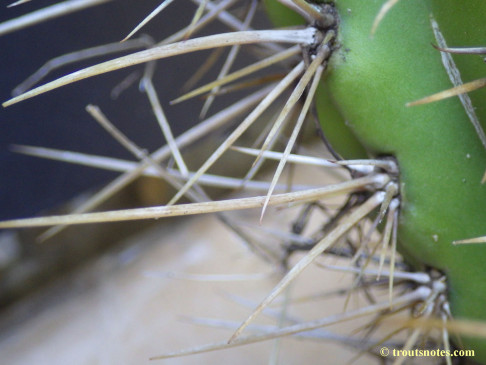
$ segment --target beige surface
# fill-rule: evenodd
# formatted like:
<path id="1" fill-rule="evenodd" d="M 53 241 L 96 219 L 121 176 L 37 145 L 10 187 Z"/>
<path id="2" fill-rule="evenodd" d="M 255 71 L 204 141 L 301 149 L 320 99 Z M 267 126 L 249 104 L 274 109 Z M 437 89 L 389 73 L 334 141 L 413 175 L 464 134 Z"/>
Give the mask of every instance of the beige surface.
<path id="1" fill-rule="evenodd" d="M 207 274 L 269 273 L 273 269 L 254 255 L 212 217 L 206 216 L 161 226 L 136 238 L 136 244 L 122 253 L 108 255 L 85 267 L 63 283 L 55 296 L 51 295 L 49 301 L 28 320 L 4 333 L 0 344 L 1 362 L 5 364 L 131 364 L 149 363 L 148 358 L 161 353 L 228 338 L 231 331 L 199 326 L 181 321 L 179 315 L 208 317 L 242 322 L 250 310 L 223 297 L 222 292 L 241 296 L 256 303 L 264 297 L 266 292 L 276 283 L 278 275 L 261 280 L 225 282 L 203 282 L 148 276 L 147 271 Z M 345 351 L 336 352 L 336 346 L 308 341 L 284 340 L 280 353 L 280 364 L 309 363 L 344 363 L 351 355 Z M 171 364 L 197 364 L 230 363 L 235 364 L 268 363 L 274 342 L 266 343 L 213 353 L 157 362 Z M 311 293 L 325 285 L 343 285 L 342 274 L 331 277 L 321 269 L 311 268 L 294 287 L 293 293 Z M 341 310 L 340 305 L 328 301 L 305 305 L 300 305 L 290 310 L 292 314 L 307 318 L 314 318 Z M 274 323 L 262 316 L 259 323 Z"/>
<path id="2" fill-rule="evenodd" d="M 233 233 L 226 228 L 213 216 L 199 216 L 164 222 L 138 236 L 127 239 L 123 250 L 104 255 L 16 308 L 11 314 L 9 327 L 5 329 L 6 318 L 1 319 L 0 348 L 1 364 L 17 365 L 32 364 L 136 364 L 153 363 L 178 364 L 269 364 L 275 349 L 275 341 L 188 357 L 150 362 L 149 358 L 163 353 L 213 342 L 225 341 L 232 335 L 232 330 L 196 325 L 180 318 L 185 315 L 233 321 L 235 326 L 244 320 L 280 279 L 282 274 L 272 265 L 259 258 Z M 324 341 L 285 339 L 280 344 L 278 364 L 346 364 L 356 353 L 341 345 Z M 311 265 L 293 284 L 289 293 L 291 299 L 349 286 L 350 277 Z M 340 297 L 289 305 L 288 314 L 300 320 L 310 320 L 342 312 L 345 298 Z M 250 210 L 230 213 L 234 220 L 245 223 L 251 234 L 272 247 L 279 248 L 279 241 L 261 232 L 258 221 L 260 210 Z M 283 232 L 287 231 L 299 208 L 294 209 L 269 208 L 262 226 Z M 166 277 L 168 272 L 179 274 L 218 275 L 227 279 L 227 275 L 261 275 L 259 279 L 220 282 L 187 280 Z M 300 183 L 329 183 L 330 176 L 315 168 L 311 174 L 294 171 Z M 364 322 L 351 322 L 339 327 L 327 328 L 348 335 Z M 367 304 L 363 298 L 352 296 L 348 310 Z M 260 314 L 256 323 L 274 325 L 278 320 Z M 226 294 L 241 297 L 251 304 L 246 306 L 229 299 Z M 361 356 L 355 364 L 372 364 L 377 363 L 368 356 Z M 317 213 L 311 224 L 320 228 L 323 218 Z M 296 253 L 292 259 L 293 264 L 303 253 Z M 337 260 L 331 257 L 325 262 L 334 264 Z"/>

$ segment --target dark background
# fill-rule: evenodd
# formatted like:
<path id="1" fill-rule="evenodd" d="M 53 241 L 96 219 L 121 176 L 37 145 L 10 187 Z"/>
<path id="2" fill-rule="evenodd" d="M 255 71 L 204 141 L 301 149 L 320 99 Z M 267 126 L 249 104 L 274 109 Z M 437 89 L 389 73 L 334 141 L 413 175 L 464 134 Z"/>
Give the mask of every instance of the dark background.
<path id="1" fill-rule="evenodd" d="M 107 182 L 118 174 L 75 165 L 16 154 L 10 151 L 10 144 L 22 144 L 62 149 L 133 159 L 131 155 L 118 145 L 83 109 L 90 103 L 99 105 L 112 122 L 135 141 L 138 145 L 151 151 L 165 143 L 145 95 L 139 92 L 137 82 L 115 100 L 110 99 L 110 91 L 136 69 L 143 71 L 143 66 L 136 66 L 79 82 L 0 110 L 0 219 L 7 219 L 31 216 L 57 205 L 81 192 Z M 47 61 L 60 55 L 89 47 L 119 41 L 159 4 L 160 0 L 118 0 L 46 22 L 0 37 L 1 69 L 0 98 L 2 102 L 11 97 L 11 90 L 33 73 Z M 166 103 L 180 94 L 180 84 L 189 78 L 197 60 L 182 56 L 159 63 L 154 81 L 168 119 L 178 123 L 171 123 L 175 134 L 179 134 L 197 121 L 197 114 L 200 107 L 194 108 L 186 103 L 171 107 Z M 190 22 L 195 7 L 187 12 L 187 2 L 176 1 L 140 31 L 150 34 L 157 42 Z M 13 8 L 6 7 L 13 0 L 2 0 L 0 7 L 0 22 L 52 4 L 53 1 L 36 0 Z M 107 57 L 90 60 L 63 67 L 49 75 L 42 83 L 105 59 Z"/>
<path id="2" fill-rule="evenodd" d="M 97 104 L 109 119 L 140 147 L 150 152 L 166 144 L 146 95 L 140 92 L 137 81 L 116 99 L 109 97 L 112 90 L 135 71 L 144 72 L 143 64 L 80 81 L 0 110 L 0 220 L 66 213 L 92 193 L 120 174 L 82 166 L 17 154 L 10 151 L 12 144 L 31 145 L 136 160 L 97 124 L 85 110 L 87 104 Z M 72 273 L 89 259 L 109 250 L 119 252 L 124 248 L 123 239 L 157 222 L 153 220 L 72 226 L 39 245 L 39 238 L 45 228 L 0 231 L 0 331 L 28 318 L 42 306 L 43 298 L 57 297 L 45 288 Z M 12 90 L 48 61 L 61 55 L 96 46 L 120 41 L 159 4 L 162 0 L 116 0 L 55 19 L 0 37 L 0 103 L 9 100 Z M 182 94 L 181 87 L 211 52 L 207 51 L 160 60 L 152 80 L 175 136 L 199 122 L 199 113 L 204 101 L 197 99 L 172 106 L 168 103 Z M 163 204 L 175 193 L 158 179 L 138 179 L 99 207 L 101 211 Z M 196 7 L 187 1 L 175 1 L 140 31 L 148 35 L 158 42 L 190 23 Z M 190 169 L 195 170 L 216 147 L 233 126 L 229 126 L 182 150 Z M 0 23 L 62 1 L 35 0 L 13 8 L 6 8 L 13 0 L 0 0 Z M 212 172 L 228 175 L 245 172 L 244 163 L 249 167 L 253 159 L 229 152 Z M 41 84 L 94 64 L 123 55 L 119 53 L 66 65 L 52 72 Z M 208 116 L 252 91 L 248 89 L 217 98 Z M 224 52 L 219 62 L 205 74 L 199 85 L 215 79 L 225 58 Z M 226 27 L 216 22 L 196 36 L 229 31 Z M 243 46 L 232 69 L 237 69 L 250 62 Z M 263 15 L 258 21 L 257 29 L 268 25 Z M 11 305 L 27 298 L 20 310 Z M 246 6 L 241 6 L 233 11 L 244 15 Z M 38 299 L 34 300 L 34 293 L 39 293 Z M 245 137 L 251 142 L 254 135 Z M 240 122 L 236 117 L 232 124 Z"/>

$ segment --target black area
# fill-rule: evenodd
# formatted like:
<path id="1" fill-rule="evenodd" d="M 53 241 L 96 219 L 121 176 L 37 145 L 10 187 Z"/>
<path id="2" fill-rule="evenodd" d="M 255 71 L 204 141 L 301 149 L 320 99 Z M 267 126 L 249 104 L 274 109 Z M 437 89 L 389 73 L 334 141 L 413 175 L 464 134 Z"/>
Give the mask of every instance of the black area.
<path id="1" fill-rule="evenodd" d="M 136 70 L 143 71 L 143 66 L 135 66 L 79 82 L 9 107 L 0 109 L 0 219 L 6 219 L 31 216 L 71 198 L 80 192 L 109 181 L 116 174 L 108 172 L 20 155 L 10 151 L 10 144 L 23 144 L 78 151 L 88 153 L 134 159 L 108 135 L 83 109 L 90 103 L 99 105 L 110 120 L 128 135 L 140 146 L 150 151 L 163 144 L 164 140 L 144 94 L 140 93 L 137 83 L 114 100 L 110 99 L 110 91 L 127 76 Z M 49 60 L 60 55 L 89 47 L 119 41 L 132 30 L 134 26 L 159 4 L 160 0 L 117 0 L 0 37 L 1 65 L 0 101 L 10 99 L 11 90 Z M 185 71 L 193 61 L 190 57 L 180 57 L 159 63 L 154 80 L 161 100 L 166 103 L 179 95 L 180 78 L 186 79 Z M 185 2 L 175 2 L 142 30 L 157 40 L 162 39 L 189 22 L 192 14 L 184 10 Z M 178 120 L 173 125 L 175 135 L 179 134 L 197 121 L 194 109 L 186 104 L 174 108 L 163 104 L 169 120 Z M 0 3 L 0 22 L 52 4 L 54 2 L 38 0 L 13 8 L 5 8 L 12 0 Z M 41 83 L 103 60 L 99 58 L 60 68 Z"/>

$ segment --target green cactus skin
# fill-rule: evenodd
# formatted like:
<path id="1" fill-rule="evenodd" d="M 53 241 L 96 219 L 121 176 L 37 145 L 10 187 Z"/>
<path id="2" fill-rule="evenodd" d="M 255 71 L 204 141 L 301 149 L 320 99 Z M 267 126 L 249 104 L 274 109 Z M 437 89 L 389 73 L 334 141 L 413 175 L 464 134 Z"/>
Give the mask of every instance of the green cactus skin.
<path id="1" fill-rule="evenodd" d="M 480 183 L 486 164 L 486 153 L 458 98 L 453 98 L 430 104 L 406 108 L 406 103 L 452 87 L 441 59 L 440 52 L 432 47 L 436 43 L 429 16 L 434 15 L 449 46 L 477 46 L 484 43 L 486 2 L 481 0 L 470 1 L 466 4 L 456 0 L 437 1 L 405 0 L 398 3 L 385 17 L 374 36 L 370 36 L 371 26 L 384 0 L 335 0 L 340 20 L 338 32 L 338 50 L 333 54 L 323 87 L 317 101 L 321 122 L 326 133 L 330 127 L 340 122 L 340 118 L 332 117 L 335 112 L 328 101 L 330 96 L 342 117 L 370 156 L 393 155 L 400 165 L 401 210 L 398 234 L 401 253 L 417 266 L 437 268 L 446 274 L 449 288 L 448 296 L 455 319 L 486 320 L 486 245 L 453 245 L 452 241 L 486 234 L 486 186 Z M 479 56 L 462 55 L 455 58 L 465 82 L 485 76 L 486 67 Z M 486 363 L 486 341 L 463 337 L 463 348 L 476 350 L 474 360 Z M 328 134 L 328 138 L 335 149 L 345 157 L 355 157 L 346 145 L 350 139 Z M 484 120 L 486 95 L 484 91 L 471 93 L 472 102 L 478 106 L 485 105 L 477 110 L 479 120 Z"/>

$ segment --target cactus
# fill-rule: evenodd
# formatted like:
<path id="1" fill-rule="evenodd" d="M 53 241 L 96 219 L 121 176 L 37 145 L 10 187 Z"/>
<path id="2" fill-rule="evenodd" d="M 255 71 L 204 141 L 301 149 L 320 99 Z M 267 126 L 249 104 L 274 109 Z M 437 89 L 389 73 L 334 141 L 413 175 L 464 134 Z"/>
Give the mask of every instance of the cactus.
<path id="1" fill-rule="evenodd" d="M 483 277 L 484 246 L 452 245 L 453 241 L 485 234 L 482 222 L 485 188 L 480 182 L 486 164 L 484 146 L 469 119 L 467 107 L 457 98 L 407 108 L 406 103 L 448 88 L 452 86 L 438 51 L 430 45 L 438 43 L 430 22 L 434 22 L 436 32 L 440 30 L 449 45 L 468 46 L 482 41 L 472 36 L 484 26 L 482 16 L 483 2 L 468 3 L 464 21 L 458 20 L 459 5 L 458 1 L 438 2 L 409 1 L 399 2 L 382 22 L 373 39 L 366 32 L 379 10 L 379 5 L 367 2 L 337 1 L 341 16 L 340 41 L 343 45 L 326 81 L 337 106 L 369 153 L 375 156 L 390 155 L 395 157 L 400 167 L 401 201 L 399 236 L 401 251 L 411 262 L 436 268 L 447 274 L 449 297 L 453 317 L 484 320 L 484 296 L 486 291 L 481 282 L 472 283 L 471 277 Z M 484 71 L 477 57 L 463 57 L 458 68 L 465 81 L 480 78 Z M 480 122 L 484 120 L 480 92 L 470 94 L 474 104 L 480 107 L 473 111 Z M 464 341 L 464 346 L 476 349 L 476 358 L 484 359 L 484 342 Z M 359 108 L 359 99 L 366 104 Z M 322 110 L 324 124 L 326 111 Z M 464 211 L 459 206 L 467 207 Z"/>
<path id="2" fill-rule="evenodd" d="M 480 279 L 484 276 L 485 246 L 470 244 L 470 238 L 484 236 L 484 186 L 481 182 L 486 165 L 486 140 L 482 127 L 486 108 L 483 104 L 485 90 L 475 90 L 483 85 L 484 66 L 480 56 L 466 53 L 485 51 L 464 50 L 465 55 L 450 55 L 456 51 L 447 47 L 471 47 L 480 45 L 486 26 L 483 21 L 484 0 L 472 0 L 466 5 L 453 0 L 362 1 L 358 0 L 312 1 L 266 0 L 265 5 L 271 19 L 277 26 L 287 27 L 298 24 L 302 27 L 264 31 L 244 30 L 249 25 L 243 21 L 238 32 L 171 42 L 81 70 L 18 96 L 3 105 L 9 105 L 77 81 L 113 70 L 199 50 L 231 45 L 234 55 L 242 44 L 270 43 L 267 64 L 283 61 L 290 65 L 290 71 L 272 88 L 266 89 L 247 106 L 261 101 L 194 175 L 189 177 L 175 140 L 171 150 L 185 180 L 183 184 L 158 164 L 162 158 L 130 147 L 143 164 L 140 172 L 150 167 L 178 189 L 178 194 L 164 207 L 104 213 L 80 214 L 0 222 L 0 228 L 70 224 L 159 217 L 262 207 L 262 218 L 268 206 L 297 201 L 314 201 L 333 194 L 351 194 L 342 209 L 332 218 L 326 233 L 288 273 L 232 336 L 228 345 L 251 342 L 261 338 L 242 338 L 241 333 L 289 284 L 296 276 L 365 217 L 371 217 L 373 228 L 356 249 L 351 262 L 360 264 L 358 279 L 366 273 L 366 268 L 375 253 L 368 245 L 372 232 L 379 232 L 381 246 L 391 245 L 389 281 L 390 301 L 372 308 L 376 311 L 398 308 L 404 303 L 421 303 L 424 318 L 452 316 L 455 320 L 486 321 L 485 308 L 486 288 Z M 294 89 L 258 152 L 256 166 L 266 157 L 289 113 L 302 99 L 302 106 L 266 195 L 233 201 L 204 202 L 208 197 L 193 187 L 212 165 L 284 90 L 294 84 Z M 346 166 L 352 177 L 350 181 L 317 190 L 273 195 L 284 165 L 296 156 L 290 156 L 302 126 L 314 102 L 323 134 L 335 158 L 331 165 Z M 394 272 L 396 246 L 408 268 L 423 274 L 426 279 L 414 280 L 409 293 L 393 299 Z M 466 332 L 455 345 L 475 351 L 475 360 L 486 363 L 486 345 L 483 340 Z M 222 85 L 258 68 L 254 67 L 236 74 L 221 73 L 219 81 L 188 95 L 218 90 Z M 324 322 L 300 328 L 290 326 L 278 331 L 279 336 L 322 326 Z M 91 106 L 92 115 L 121 139 L 100 111 Z M 421 331 L 419 327 L 404 345 L 404 349 L 412 349 Z M 179 38 L 192 37 L 199 19 L 197 13 L 193 25 Z M 173 205 L 185 195 L 195 203 L 187 205 Z M 200 1 L 200 9 L 225 4 Z M 302 57 L 298 47 L 279 48 L 286 43 L 303 45 Z M 382 254 L 377 256 L 381 272 L 386 255 Z M 152 91 L 153 85 L 145 79 L 144 88 Z M 225 347 L 218 345 L 203 350 Z"/>

